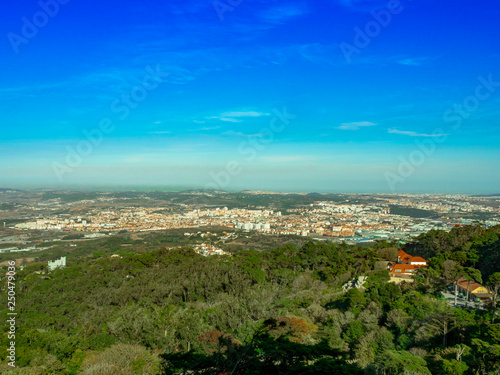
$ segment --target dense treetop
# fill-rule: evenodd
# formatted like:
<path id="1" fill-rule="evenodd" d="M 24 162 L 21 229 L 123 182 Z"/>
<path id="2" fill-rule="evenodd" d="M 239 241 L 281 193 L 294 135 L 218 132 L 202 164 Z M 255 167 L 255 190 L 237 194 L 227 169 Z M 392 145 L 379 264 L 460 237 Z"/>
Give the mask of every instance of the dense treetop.
<path id="1" fill-rule="evenodd" d="M 47 273 L 45 264 L 28 265 L 17 276 L 17 322 L 16 343 L 17 369 L 12 369 L 3 359 L 0 372 L 15 374 L 149 374 L 206 373 L 260 374 L 269 373 L 294 374 L 351 374 L 362 373 L 385 374 L 497 374 L 500 369 L 500 324 L 494 322 L 496 304 L 491 303 L 481 310 L 450 308 L 439 293 L 460 274 L 482 282 L 498 292 L 500 288 L 500 257 L 499 227 L 487 228 L 473 226 L 454 229 L 449 233 L 434 230 L 405 245 L 404 251 L 430 259 L 431 267 L 420 274 L 413 283 L 391 284 L 381 261 L 393 260 L 397 245 L 382 242 L 369 248 L 308 241 L 301 248 L 288 244 L 267 252 L 243 250 L 230 257 L 203 257 L 188 248 L 122 254 L 112 258 L 105 254 L 96 259 L 69 258 L 67 268 Z M 341 292 L 341 285 L 359 275 L 369 275 L 364 289 Z M 4 325 L 0 350 L 4 357 L 10 342 Z M 6 294 L 2 293 L 2 309 L 6 307 Z"/>

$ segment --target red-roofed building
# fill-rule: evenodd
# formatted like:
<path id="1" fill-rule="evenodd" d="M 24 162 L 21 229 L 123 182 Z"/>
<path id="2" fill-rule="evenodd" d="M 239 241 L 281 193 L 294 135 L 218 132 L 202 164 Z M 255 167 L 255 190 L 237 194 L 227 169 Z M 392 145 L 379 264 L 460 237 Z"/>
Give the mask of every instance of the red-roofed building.
<path id="1" fill-rule="evenodd" d="M 409 260 L 413 257 L 402 250 L 399 250 L 398 253 L 398 263 L 403 264 L 409 264 Z"/>
<path id="2" fill-rule="evenodd" d="M 405 275 L 407 276 L 415 274 L 419 268 L 428 267 L 427 262 L 424 258 L 420 257 L 414 257 L 408 254 L 402 250 L 398 250 L 398 262 L 389 266 L 388 268 L 389 270 L 390 276 L 398 276 Z"/>
<path id="3" fill-rule="evenodd" d="M 427 266 L 427 262 L 424 258 L 420 257 L 415 257 L 408 254 L 402 250 L 398 250 L 398 263 L 401 264 L 406 264 L 423 266 Z"/>
<path id="4" fill-rule="evenodd" d="M 456 282 L 458 291 L 463 294 L 468 295 L 468 293 L 474 297 L 479 298 L 483 300 L 487 300 L 492 298 L 492 293 L 485 287 L 478 283 L 474 281 L 469 281 L 462 277 Z"/>
<path id="5" fill-rule="evenodd" d="M 427 266 L 427 262 L 424 258 L 420 257 L 412 257 L 410 260 L 409 264 L 413 265 L 426 266 Z"/>
<path id="6" fill-rule="evenodd" d="M 393 265 L 389 267 L 389 270 L 390 274 L 400 275 L 405 274 L 410 275 L 408 274 L 413 274 L 418 270 L 419 266 L 403 264 L 393 264 Z"/>

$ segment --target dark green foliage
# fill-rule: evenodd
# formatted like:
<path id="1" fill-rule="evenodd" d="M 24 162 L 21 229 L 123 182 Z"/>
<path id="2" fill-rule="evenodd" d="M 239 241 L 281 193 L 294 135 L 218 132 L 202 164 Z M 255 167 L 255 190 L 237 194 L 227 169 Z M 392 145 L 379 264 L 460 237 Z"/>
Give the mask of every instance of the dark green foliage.
<path id="1" fill-rule="evenodd" d="M 463 266 L 477 268 L 485 279 L 492 274 L 500 271 L 500 226 L 496 226 L 489 228 L 485 228 L 479 225 L 456 227 L 449 232 L 438 230 L 432 230 L 427 233 L 420 235 L 415 241 L 405 245 L 405 251 L 416 256 L 421 256 L 427 259 L 432 259 L 433 267 L 439 269 L 442 267 L 444 261 L 448 259 L 453 260 Z"/>
<path id="2" fill-rule="evenodd" d="M 453 359 L 451 360 L 444 359 L 442 363 L 442 370 L 444 374 L 451 375 L 461 375 L 465 373 L 465 371 L 469 368 L 466 363 L 457 361 Z"/>
<path id="3" fill-rule="evenodd" d="M 353 288 L 354 289 L 351 289 L 345 294 L 344 299 L 345 305 L 345 309 L 351 311 L 356 314 L 360 314 L 359 313 L 364 306 L 365 306 L 367 301 L 364 294 L 357 289 Z"/>
<path id="4" fill-rule="evenodd" d="M 365 329 L 363 325 L 360 321 L 356 320 L 354 320 L 348 324 L 347 328 L 343 335 L 343 338 L 346 342 L 350 343 L 354 343 L 358 341 L 364 334 L 365 333 Z"/>
<path id="5" fill-rule="evenodd" d="M 165 374 L 176 374 L 184 372 L 192 374 L 222 374 L 226 373 L 239 374 L 285 374 L 289 375 L 298 374 L 360 374 L 364 373 L 356 366 L 347 364 L 343 359 L 340 352 L 330 348 L 328 344 L 323 341 L 313 345 L 308 345 L 292 342 L 282 337 L 273 338 L 264 331 L 260 331 L 245 345 L 233 345 L 224 340 L 220 341 L 218 350 L 210 355 L 191 353 L 165 355 Z"/>
<path id="6" fill-rule="evenodd" d="M 498 264 L 482 264 L 498 258 L 498 228 L 456 228 L 457 239 L 438 231 L 423 235 L 411 245 L 415 255 L 432 255 L 431 267 L 419 276 L 416 283 L 399 285 L 389 282 L 388 271 L 375 268 L 382 250 L 394 248 L 393 244 L 376 244 L 375 249 L 310 242 L 300 247 L 287 244 L 268 252 L 246 250 L 229 257 L 203 257 L 188 248 L 136 252 L 143 244 L 126 237 L 110 238 L 94 249 L 95 257 L 84 259 L 69 257 L 67 268 L 46 273 L 46 264 L 29 265 L 17 275 L 17 365 L 33 373 L 75 374 L 117 370 L 122 373 L 179 374 L 183 372 L 211 374 L 323 374 L 396 374 L 403 373 L 472 374 L 478 369 L 487 375 L 499 370 L 500 328 L 494 322 L 492 310 L 453 309 L 436 297 L 445 285 L 462 276 L 495 287 L 499 285 Z M 363 288 L 341 292 L 341 285 L 360 275 L 369 276 Z M 4 325 L 0 349 L 4 356 L 9 343 Z M 109 257 L 124 244 L 130 244 L 129 251 L 116 251 L 121 257 Z M 2 293 L 2 314 L 6 315 L 6 294 Z M 4 360 L 0 365 L 0 374 L 9 370 Z M 458 356 L 457 349 L 463 347 L 468 349 Z"/>
<path id="7" fill-rule="evenodd" d="M 381 304 L 387 311 L 391 305 L 395 302 L 401 298 L 402 294 L 401 289 L 398 284 L 392 283 L 385 283 L 380 286 L 376 289 L 374 288 L 370 290 L 370 296 L 372 300 L 376 302 Z"/>
<path id="8" fill-rule="evenodd" d="M 427 367 L 426 361 L 424 359 L 405 351 L 399 351 L 389 350 L 378 355 L 373 366 L 375 373 L 380 374 L 393 375 L 400 374 L 431 375 L 431 373 Z"/>
<path id="9" fill-rule="evenodd" d="M 438 217 L 438 214 L 434 211 L 425 210 L 414 208 L 408 207 L 404 207 L 392 205 L 390 206 L 391 214 L 398 215 L 408 216 L 418 218 L 423 218 Z"/>

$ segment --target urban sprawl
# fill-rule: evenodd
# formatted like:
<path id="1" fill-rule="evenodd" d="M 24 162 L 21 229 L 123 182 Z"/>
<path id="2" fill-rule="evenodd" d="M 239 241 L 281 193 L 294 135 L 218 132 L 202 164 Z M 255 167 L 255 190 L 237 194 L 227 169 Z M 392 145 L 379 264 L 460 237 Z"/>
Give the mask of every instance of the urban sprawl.
<path id="1" fill-rule="evenodd" d="M 282 210 L 275 210 L 264 207 L 241 208 L 213 207 L 202 207 L 192 204 L 177 204 L 173 213 L 170 205 L 147 207 L 128 206 L 112 207 L 114 203 L 127 199 L 102 197 L 92 200 L 64 203 L 57 199 L 41 202 L 28 208 L 35 212 L 42 209 L 46 212 L 52 210 L 59 210 L 64 206 L 78 207 L 87 206 L 86 210 L 79 209 L 78 214 L 59 214 L 39 216 L 33 220 L 15 224 L 13 228 L 21 230 L 49 230 L 66 231 L 105 232 L 123 231 L 138 232 L 164 230 L 180 228 L 195 228 L 216 226 L 245 231 L 255 231 L 272 235 L 294 235 L 348 242 L 367 242 L 379 239 L 404 241 L 433 229 L 448 230 L 457 225 L 469 225 L 475 222 L 488 226 L 500 224 L 500 211 L 498 200 L 457 195 L 399 195 L 395 197 L 374 195 L 368 204 L 317 200 L 301 207 Z M 391 207 L 397 207 L 399 211 L 406 209 L 435 213 L 430 217 L 417 217 L 393 212 Z M 487 219 L 470 218 L 471 214 L 486 214 Z M 95 207 L 95 204 L 107 203 L 106 207 Z"/>

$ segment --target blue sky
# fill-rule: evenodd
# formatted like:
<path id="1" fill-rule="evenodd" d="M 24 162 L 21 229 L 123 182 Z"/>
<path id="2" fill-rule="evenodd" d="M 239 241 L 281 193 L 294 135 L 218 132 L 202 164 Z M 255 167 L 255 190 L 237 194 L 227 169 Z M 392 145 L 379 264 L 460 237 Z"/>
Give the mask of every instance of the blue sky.
<path id="1" fill-rule="evenodd" d="M 298 1 L 249 0 L 113 1 L 42 0 L 10 2 L 0 13 L 0 105 L 2 128 L 0 143 L 0 186 L 78 187 L 132 185 L 222 188 L 226 190 L 257 189 L 289 191 L 349 192 L 498 192 L 500 153 L 500 7 L 496 1 L 382 1 L 336 0 Z M 91 144 L 85 134 L 97 136 Z M 103 121 L 108 124 L 105 132 L 99 127 Z"/>

